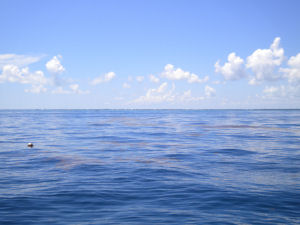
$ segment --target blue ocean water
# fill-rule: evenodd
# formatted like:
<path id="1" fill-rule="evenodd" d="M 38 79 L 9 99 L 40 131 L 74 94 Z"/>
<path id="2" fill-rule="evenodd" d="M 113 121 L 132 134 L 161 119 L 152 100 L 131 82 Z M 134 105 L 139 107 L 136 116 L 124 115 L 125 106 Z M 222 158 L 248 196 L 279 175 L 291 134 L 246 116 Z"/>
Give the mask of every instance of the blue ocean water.
<path id="1" fill-rule="evenodd" d="M 300 224 L 300 110 L 0 110 L 0 224 Z M 28 142 L 34 142 L 34 148 L 27 148 Z"/>

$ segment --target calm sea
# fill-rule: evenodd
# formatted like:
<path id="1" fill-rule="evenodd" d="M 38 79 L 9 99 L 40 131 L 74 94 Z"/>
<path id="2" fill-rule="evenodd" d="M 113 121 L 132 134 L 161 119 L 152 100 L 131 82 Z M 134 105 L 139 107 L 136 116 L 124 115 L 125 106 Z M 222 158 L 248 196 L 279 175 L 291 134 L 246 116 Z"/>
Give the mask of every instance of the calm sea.
<path id="1" fill-rule="evenodd" d="M 0 110 L 0 224 L 196 224 L 300 224 L 300 110 Z M 27 148 L 27 142 L 33 142 L 34 148 Z"/>

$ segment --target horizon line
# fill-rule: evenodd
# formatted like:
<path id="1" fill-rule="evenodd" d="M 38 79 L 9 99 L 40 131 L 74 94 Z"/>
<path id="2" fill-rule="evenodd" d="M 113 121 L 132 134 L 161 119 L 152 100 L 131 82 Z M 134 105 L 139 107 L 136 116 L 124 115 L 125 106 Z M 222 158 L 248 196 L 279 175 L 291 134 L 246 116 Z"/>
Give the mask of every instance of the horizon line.
<path id="1" fill-rule="evenodd" d="M 300 108 L 2 108 L 4 109 L 0 109 L 1 110 L 300 110 Z"/>

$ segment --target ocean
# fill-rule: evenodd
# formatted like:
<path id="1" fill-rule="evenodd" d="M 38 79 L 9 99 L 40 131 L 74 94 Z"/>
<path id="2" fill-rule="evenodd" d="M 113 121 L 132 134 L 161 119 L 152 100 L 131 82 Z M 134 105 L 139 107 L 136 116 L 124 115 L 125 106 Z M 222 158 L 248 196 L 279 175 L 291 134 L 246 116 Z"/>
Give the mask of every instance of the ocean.
<path id="1" fill-rule="evenodd" d="M 0 224 L 173 224 L 300 224 L 300 110 L 0 110 Z M 26 146 L 30 141 L 34 144 L 33 149 Z"/>

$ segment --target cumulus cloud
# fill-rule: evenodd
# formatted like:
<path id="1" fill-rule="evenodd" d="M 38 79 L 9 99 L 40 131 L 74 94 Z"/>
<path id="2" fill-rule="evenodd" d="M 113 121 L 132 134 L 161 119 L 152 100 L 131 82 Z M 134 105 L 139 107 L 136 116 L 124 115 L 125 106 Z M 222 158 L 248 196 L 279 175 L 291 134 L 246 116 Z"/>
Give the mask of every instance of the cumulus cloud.
<path id="1" fill-rule="evenodd" d="M 22 67 L 27 66 L 33 63 L 38 62 L 41 58 L 41 56 L 30 56 L 26 55 L 8 54 L 0 54 L 0 69 L 1 69 L 6 65 L 14 65 L 18 67 Z"/>
<path id="2" fill-rule="evenodd" d="M 175 85 L 173 84 L 171 89 L 169 90 L 167 90 L 168 85 L 167 82 L 163 82 L 158 88 L 149 89 L 146 94 L 145 96 L 141 96 L 133 102 L 142 103 L 157 103 L 166 102 L 164 101 L 170 102 L 174 101 L 175 95 L 174 96 Z"/>
<path id="3" fill-rule="evenodd" d="M 48 71 L 52 74 L 60 74 L 64 72 L 65 70 L 65 69 L 62 65 L 60 61 L 61 58 L 62 60 L 62 56 L 58 55 L 59 56 L 54 56 L 51 60 L 46 63 L 46 67 Z"/>
<path id="4" fill-rule="evenodd" d="M 209 98 L 215 96 L 216 94 L 216 90 L 213 88 L 207 85 L 205 87 L 205 96 Z"/>
<path id="5" fill-rule="evenodd" d="M 20 68 L 19 66 L 12 64 L 7 64 L 2 67 L 2 71 L 0 75 L 0 83 L 10 82 L 11 83 L 29 84 L 32 87 L 24 89 L 26 93 L 34 93 L 36 94 L 48 91 L 48 89 L 54 86 L 52 93 L 56 93 L 65 94 L 69 93 L 86 94 L 89 92 L 80 90 L 79 85 L 77 84 L 70 84 L 71 80 L 63 79 L 57 76 L 57 74 L 64 70 L 58 65 L 62 65 L 59 63 L 53 63 L 58 59 L 54 56 L 47 64 L 50 69 L 53 73 L 51 78 L 47 78 L 44 74 L 44 72 L 40 70 L 34 71 L 30 71 L 28 67 Z M 24 59 L 23 63 L 28 63 L 33 62 L 37 59 Z M 13 57 L 11 55 L 10 57 L 1 55 L 3 60 L 4 57 L 7 61 L 9 58 L 12 62 Z M 22 57 L 14 57 L 18 59 L 23 59 Z M 67 91 L 63 88 L 67 85 Z M 20 62 L 17 63 L 21 64 Z"/>
<path id="6" fill-rule="evenodd" d="M 275 81 L 280 79 L 284 77 L 281 72 L 288 78 L 291 83 L 297 76 L 298 72 L 295 66 L 296 57 L 289 61 L 290 68 L 283 68 L 279 70 L 278 69 L 281 65 L 285 59 L 284 54 L 284 49 L 280 47 L 280 38 L 276 37 L 273 42 L 268 49 L 258 49 L 253 52 L 249 57 L 248 55 L 246 62 L 238 56 L 233 52 L 228 55 L 228 61 L 222 66 L 218 60 L 215 64 L 215 72 L 223 75 L 226 80 L 238 80 L 242 78 L 247 77 L 246 70 L 252 71 L 253 75 L 249 76 L 249 84 L 253 85 L 255 84 L 259 84 L 266 81 Z"/>
<path id="7" fill-rule="evenodd" d="M 65 70 L 65 69 L 61 63 L 60 61 L 62 58 L 61 54 L 56 56 L 53 56 L 51 60 L 49 60 L 46 64 L 46 68 L 51 75 L 51 85 L 58 87 L 63 86 L 69 85 L 72 81 L 70 78 L 68 79 L 64 77 L 61 77 L 61 75 Z"/>
<path id="8" fill-rule="evenodd" d="M 24 79 L 23 72 L 26 72 L 21 70 L 16 66 L 14 65 L 5 65 L 0 76 L 0 81 L 1 83 L 8 82 L 17 82 L 24 83 L 22 82 Z"/>
<path id="9" fill-rule="evenodd" d="M 222 66 L 221 66 L 219 61 L 218 60 L 215 64 L 215 72 L 218 73 L 222 74 L 224 76 L 225 80 L 237 80 L 242 78 L 246 76 L 246 74 L 244 66 L 244 60 L 238 56 L 233 52 L 228 55 L 228 62 L 227 62 Z"/>
<path id="10" fill-rule="evenodd" d="M 205 96 L 195 97 L 197 96 L 192 96 L 192 94 L 191 90 L 184 91 L 183 93 L 175 93 L 175 86 L 173 83 L 171 88 L 168 84 L 169 83 L 165 82 L 156 88 L 149 89 L 144 96 L 141 96 L 133 102 L 138 103 L 152 103 L 173 102 L 189 102 L 194 101 L 194 102 L 203 100 L 215 96 L 216 91 L 212 87 L 206 86 L 205 89 Z"/>
<path id="11" fill-rule="evenodd" d="M 9 82 L 13 83 L 30 84 L 32 85 L 32 89 L 26 89 L 26 92 L 38 93 L 47 91 L 45 87 L 44 89 L 44 85 L 48 84 L 50 80 L 45 77 L 43 72 L 41 71 L 30 72 L 28 67 L 22 68 L 21 70 L 18 66 L 12 65 L 5 65 L 2 70 L 2 74 L 0 76 L 0 83 Z"/>
<path id="12" fill-rule="evenodd" d="M 150 81 L 156 83 L 158 83 L 160 81 L 159 78 L 151 74 L 149 77 Z"/>
<path id="13" fill-rule="evenodd" d="M 136 79 L 138 82 L 142 82 L 144 79 L 144 77 L 142 76 L 137 76 Z"/>
<path id="14" fill-rule="evenodd" d="M 250 80 L 249 84 L 256 84 L 261 82 L 262 81 L 272 81 L 277 80 L 281 77 L 280 76 L 279 74 L 275 72 L 275 68 L 279 66 L 280 66 L 284 59 L 284 49 L 279 47 L 280 42 L 280 38 L 278 37 L 276 38 L 275 38 L 269 49 L 258 49 L 252 53 L 253 54 L 247 57 L 247 62 L 246 67 L 252 70 L 254 74 L 254 77 Z"/>
<path id="15" fill-rule="evenodd" d="M 60 75 L 61 74 L 65 71 L 65 69 L 61 63 L 60 61 L 62 58 L 63 57 L 61 55 L 55 56 L 45 64 L 47 69 L 52 75 L 51 85 L 55 87 L 52 91 L 51 93 L 54 94 L 87 94 L 90 92 L 88 91 L 84 91 L 80 89 L 79 84 L 73 83 L 73 80 L 69 78 L 65 78 Z"/>
<path id="16" fill-rule="evenodd" d="M 114 72 L 109 72 L 96 78 L 91 82 L 92 85 L 96 85 L 102 83 L 111 81 L 116 75 Z"/>
<path id="17" fill-rule="evenodd" d="M 185 71 L 180 68 L 178 68 L 176 69 L 172 64 L 168 64 L 164 67 L 164 71 L 161 73 L 161 77 L 166 78 L 170 80 L 186 80 L 190 83 L 203 83 L 209 80 L 207 75 L 205 78 L 201 79 L 196 74 Z"/>
<path id="18" fill-rule="evenodd" d="M 286 77 L 287 78 L 289 83 L 293 83 L 298 84 L 300 83 L 300 54 L 299 52 L 296 56 L 292 56 L 288 61 L 289 68 L 281 68 L 280 71 L 284 73 L 284 77 Z"/>

